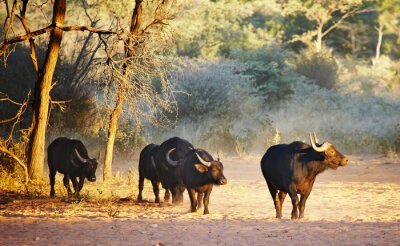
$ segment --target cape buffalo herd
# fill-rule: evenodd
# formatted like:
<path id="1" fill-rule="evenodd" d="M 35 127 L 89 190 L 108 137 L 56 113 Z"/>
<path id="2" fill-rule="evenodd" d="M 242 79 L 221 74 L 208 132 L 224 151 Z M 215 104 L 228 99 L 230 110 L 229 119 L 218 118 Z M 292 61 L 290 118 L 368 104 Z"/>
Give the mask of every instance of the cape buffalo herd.
<path id="1" fill-rule="evenodd" d="M 210 195 L 214 185 L 224 185 L 228 183 L 223 173 L 224 167 L 219 158 L 215 159 L 205 150 L 195 147 L 187 140 L 177 137 L 173 137 L 160 144 L 149 144 L 141 150 L 138 166 L 139 178 L 137 202 L 143 201 L 144 180 L 147 179 L 151 181 L 155 198 L 155 203 L 161 203 L 159 192 L 160 183 L 165 190 L 164 203 L 168 203 L 172 194 L 172 204 L 181 204 L 183 200 L 183 194 L 186 188 L 190 201 L 190 212 L 196 212 L 204 204 L 204 215 L 209 213 L 209 203 Z M 310 136 L 310 145 L 304 142 L 296 141 L 289 144 L 279 144 L 270 147 L 261 159 L 261 169 L 274 203 L 277 218 L 282 218 L 282 206 L 287 193 L 291 197 L 292 207 L 291 219 L 303 218 L 306 200 L 310 194 L 317 175 L 327 169 L 335 169 L 340 166 L 345 166 L 349 160 L 342 154 L 328 141 L 318 145 L 315 133 Z M 56 171 L 65 175 L 63 181 L 70 197 L 72 193 L 69 184 L 71 179 L 76 196 L 81 191 L 85 178 L 92 182 L 96 181 L 97 160 L 89 158 L 88 152 L 81 141 L 60 137 L 53 141 L 48 147 L 48 162 L 51 191 L 49 196 L 54 197 L 55 193 L 54 188 Z M 300 194 L 300 201 L 297 195 Z"/>

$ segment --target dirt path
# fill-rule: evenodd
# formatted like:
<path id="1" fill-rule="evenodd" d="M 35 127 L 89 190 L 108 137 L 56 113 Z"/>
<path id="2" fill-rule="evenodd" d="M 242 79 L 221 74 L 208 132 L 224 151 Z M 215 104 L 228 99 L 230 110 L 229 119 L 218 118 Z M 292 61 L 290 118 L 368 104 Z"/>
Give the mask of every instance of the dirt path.
<path id="1" fill-rule="evenodd" d="M 305 219 L 300 221 L 290 221 L 291 204 L 289 200 L 285 201 L 283 210 L 284 219 L 280 220 L 274 219 L 275 214 L 272 201 L 259 168 L 259 157 L 249 158 L 245 160 L 230 159 L 224 161 L 225 175 L 228 179 L 228 185 L 214 188 L 210 201 L 210 215 L 188 213 L 189 204 L 187 194 L 183 206 L 171 207 L 160 207 L 152 203 L 137 204 L 131 201 L 120 203 L 117 208 L 95 203 L 68 204 L 60 199 L 19 200 L 0 206 L 0 245 L 154 245 L 158 243 L 169 245 L 295 245 L 400 245 L 400 161 L 375 157 L 361 158 L 352 156 L 349 166 L 335 170 L 326 171 L 318 177 L 306 206 Z M 154 199 L 150 184 L 145 183 L 145 196 L 150 200 Z M 114 218 L 109 217 L 113 212 L 118 212 Z"/>

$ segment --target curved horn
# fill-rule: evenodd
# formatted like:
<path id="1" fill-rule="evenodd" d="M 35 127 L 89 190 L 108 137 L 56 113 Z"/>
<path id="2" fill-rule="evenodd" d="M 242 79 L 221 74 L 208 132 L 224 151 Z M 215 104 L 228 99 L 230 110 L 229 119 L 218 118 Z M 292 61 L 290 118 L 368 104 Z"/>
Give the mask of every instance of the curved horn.
<path id="1" fill-rule="evenodd" d="M 211 165 L 211 162 L 208 162 L 204 160 L 196 153 L 195 153 L 200 162 L 204 165 L 208 167 L 212 166 Z"/>
<path id="2" fill-rule="evenodd" d="M 81 156 L 77 150 L 78 149 L 74 149 L 77 156 L 80 162 L 84 163 L 88 162 L 86 161 L 88 160 L 82 157 Z"/>
<path id="3" fill-rule="evenodd" d="M 313 134 L 314 139 L 314 143 L 316 143 L 316 145 L 319 141 L 317 138 L 315 131 Z"/>
<path id="4" fill-rule="evenodd" d="M 314 137 L 310 132 L 310 141 L 312 146 L 315 151 L 319 152 L 323 152 L 325 151 L 330 147 L 330 143 L 326 142 L 323 143 L 322 146 L 318 147 L 316 145 L 316 135 L 314 132 Z"/>
<path id="5" fill-rule="evenodd" d="M 173 166 L 174 166 L 178 165 L 178 161 L 175 161 L 170 158 L 170 153 L 176 149 L 177 148 L 172 148 L 174 149 L 169 150 L 166 155 L 166 159 L 169 164 Z"/>

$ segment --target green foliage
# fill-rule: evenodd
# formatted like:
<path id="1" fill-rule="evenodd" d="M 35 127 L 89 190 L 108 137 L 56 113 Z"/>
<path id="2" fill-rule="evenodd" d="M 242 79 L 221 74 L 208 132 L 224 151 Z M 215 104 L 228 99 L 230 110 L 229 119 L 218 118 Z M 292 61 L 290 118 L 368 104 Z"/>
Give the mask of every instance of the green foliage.
<path id="1" fill-rule="evenodd" d="M 244 74 L 252 77 L 256 88 L 263 98 L 263 100 L 269 108 L 276 107 L 280 102 L 289 98 L 293 92 L 292 89 L 292 84 L 302 80 L 305 78 L 299 78 L 298 74 L 288 65 L 287 60 L 290 55 L 290 53 L 278 47 L 272 45 L 270 46 L 265 46 L 261 48 L 249 50 L 236 50 L 236 52 L 232 54 L 232 58 L 237 60 L 246 65 L 246 68 L 243 72 Z"/>
<path id="2" fill-rule="evenodd" d="M 177 54 L 181 56 L 197 57 L 216 60 L 220 57 L 230 57 L 232 51 L 237 49 L 242 50 L 247 50 L 261 47 L 275 39 L 275 35 L 280 29 L 275 27 L 275 19 L 279 13 L 279 9 L 275 1 L 269 0 L 267 4 L 265 1 L 247 1 L 245 4 L 238 1 L 221 1 L 213 2 L 205 0 L 182 4 L 181 9 L 182 14 L 172 23 L 178 35 L 176 40 Z"/>
<path id="3" fill-rule="evenodd" d="M 339 63 L 340 64 L 339 68 L 340 80 L 338 85 L 341 90 L 353 93 L 359 95 L 380 95 L 388 97 L 394 97 L 398 95 L 399 91 L 400 81 L 398 72 L 400 67 L 398 61 L 392 61 L 389 57 L 381 56 L 378 62 L 373 66 L 368 62 L 355 62 L 351 60 L 340 60 Z"/>
<path id="4" fill-rule="evenodd" d="M 300 53 L 296 58 L 295 67 L 296 72 L 308 78 L 321 87 L 329 89 L 334 88 L 337 82 L 338 78 L 337 71 L 338 67 L 331 54 L 323 53 L 318 53 L 307 51 Z"/>

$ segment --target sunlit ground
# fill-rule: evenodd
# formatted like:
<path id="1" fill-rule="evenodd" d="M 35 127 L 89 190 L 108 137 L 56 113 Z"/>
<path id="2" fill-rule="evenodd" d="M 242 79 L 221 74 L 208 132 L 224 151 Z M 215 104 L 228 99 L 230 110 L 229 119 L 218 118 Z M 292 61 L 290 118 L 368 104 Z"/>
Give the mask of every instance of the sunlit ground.
<path id="1" fill-rule="evenodd" d="M 306 205 L 305 219 L 298 221 L 290 221 L 291 203 L 289 197 L 285 200 L 283 211 L 284 220 L 276 220 L 273 203 L 259 167 L 259 157 L 249 157 L 241 160 L 227 158 L 223 161 L 225 168 L 225 175 L 228 179 L 228 186 L 214 187 L 210 201 L 210 215 L 202 215 L 202 210 L 194 214 L 189 212 L 189 203 L 186 192 L 184 206 L 161 206 L 151 203 L 154 199 L 150 182 L 146 182 L 144 197 L 150 201 L 146 203 L 136 203 L 130 199 L 119 201 L 118 197 L 135 197 L 136 187 L 129 187 L 122 182 L 113 186 L 114 199 L 102 200 L 95 196 L 102 191 L 93 184 L 85 184 L 83 191 L 91 191 L 84 202 L 68 201 L 62 193 L 55 199 L 18 199 L 0 206 L 0 244 L 55 244 L 114 245 L 153 245 L 160 242 L 171 245 L 201 245 L 216 244 L 239 245 L 264 245 L 268 243 L 275 245 L 356 245 L 400 245 L 400 160 L 373 156 L 364 158 L 351 156 L 349 165 L 337 170 L 329 170 L 318 176 Z"/>

